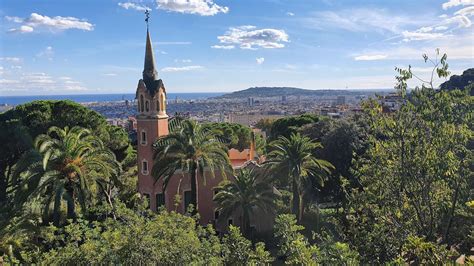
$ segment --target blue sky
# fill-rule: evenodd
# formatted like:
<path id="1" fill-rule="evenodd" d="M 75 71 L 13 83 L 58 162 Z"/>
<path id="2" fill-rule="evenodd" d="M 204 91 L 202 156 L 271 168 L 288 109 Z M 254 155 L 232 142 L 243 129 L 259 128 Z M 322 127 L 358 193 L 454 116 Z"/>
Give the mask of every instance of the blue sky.
<path id="1" fill-rule="evenodd" d="M 405 67 L 411 64 L 420 77 L 429 77 L 429 64 L 424 64 L 421 55 L 425 53 L 434 56 L 436 47 L 447 54 L 452 74 L 459 74 L 465 69 L 474 66 L 474 38 L 472 22 L 474 18 L 474 0 L 343 1 L 327 0 L 158 0 L 151 1 L 61 0 L 3 0 L 0 5 L 0 95 L 88 94 L 97 93 L 133 93 L 142 72 L 146 29 L 143 11 L 147 8 L 151 9 L 150 26 L 159 76 L 163 79 L 168 92 L 216 92 L 233 91 L 255 86 L 292 86 L 310 89 L 367 88 L 391 88 L 394 84 L 395 66 Z"/>

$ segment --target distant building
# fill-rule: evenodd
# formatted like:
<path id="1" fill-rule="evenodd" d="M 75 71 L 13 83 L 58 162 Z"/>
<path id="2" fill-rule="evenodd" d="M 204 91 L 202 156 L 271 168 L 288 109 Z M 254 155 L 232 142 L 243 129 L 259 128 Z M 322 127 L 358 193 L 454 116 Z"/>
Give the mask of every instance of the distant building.
<path id="1" fill-rule="evenodd" d="M 235 114 L 233 113 L 229 114 L 229 122 L 248 126 L 253 126 L 259 121 L 263 119 L 278 119 L 286 116 L 280 113 L 273 113 L 267 112 L 269 113 L 251 113 Z"/>
<path id="2" fill-rule="evenodd" d="M 247 105 L 250 107 L 253 107 L 254 105 L 254 98 L 252 97 L 248 97 L 248 101 Z"/>
<path id="3" fill-rule="evenodd" d="M 344 96 L 338 96 L 336 100 L 336 105 L 338 106 L 347 104 L 346 103 L 346 97 Z"/>
<path id="4" fill-rule="evenodd" d="M 391 93 L 389 94 L 381 97 L 379 101 L 382 106 L 382 111 L 385 113 L 389 113 L 394 112 L 400 109 L 401 104 L 403 103 L 403 99 L 399 94 L 395 93 Z"/>
<path id="5" fill-rule="evenodd" d="M 129 117 L 128 120 L 128 126 L 127 128 L 129 132 L 132 131 L 137 131 L 137 121 L 135 117 Z"/>

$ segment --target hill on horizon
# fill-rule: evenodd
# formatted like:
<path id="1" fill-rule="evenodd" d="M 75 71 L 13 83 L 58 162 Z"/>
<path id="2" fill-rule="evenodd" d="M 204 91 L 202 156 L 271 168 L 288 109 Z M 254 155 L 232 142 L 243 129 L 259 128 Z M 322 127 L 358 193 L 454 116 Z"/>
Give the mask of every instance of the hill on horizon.
<path id="1" fill-rule="evenodd" d="M 344 95 L 351 94 L 362 94 L 367 93 L 367 90 L 356 90 L 328 89 L 322 89 L 314 90 L 306 89 L 291 87 L 252 87 L 250 88 L 225 94 L 221 96 L 213 97 L 216 99 L 236 98 L 257 97 L 269 97 L 292 96 L 334 96 L 344 94 Z M 388 89 L 379 89 L 379 91 L 383 91 Z M 369 90 L 372 91 L 378 91 L 376 90 Z"/>

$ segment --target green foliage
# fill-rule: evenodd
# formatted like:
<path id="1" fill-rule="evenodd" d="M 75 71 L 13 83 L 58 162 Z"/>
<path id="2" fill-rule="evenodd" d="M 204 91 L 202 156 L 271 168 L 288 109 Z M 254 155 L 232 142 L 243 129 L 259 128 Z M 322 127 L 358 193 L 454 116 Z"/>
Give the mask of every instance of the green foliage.
<path id="1" fill-rule="evenodd" d="M 223 237 L 222 244 L 223 242 L 223 255 L 225 264 L 232 265 L 242 265 L 246 264 L 246 262 L 250 261 L 251 255 L 251 242 L 247 239 L 242 236 L 240 232 L 239 228 L 231 225 L 229 228 L 229 233 Z"/>
<path id="2" fill-rule="evenodd" d="M 296 224 L 295 216 L 287 214 L 282 214 L 277 217 L 275 223 L 275 238 L 278 238 L 279 255 L 283 257 L 286 264 L 299 265 L 317 265 L 316 261 L 320 253 L 318 247 L 309 244 L 308 240 L 300 233 L 305 227 Z"/>
<path id="3" fill-rule="evenodd" d="M 43 207 L 43 218 L 44 222 L 50 221 L 50 206 L 53 206 L 52 214 L 55 225 L 59 224 L 60 220 L 61 200 L 65 200 L 67 204 L 67 219 L 74 219 L 76 215 L 75 206 L 78 201 L 82 212 L 86 213 L 91 197 L 89 188 L 96 182 L 104 182 L 108 179 L 115 179 L 120 171 L 120 166 L 115 157 L 103 144 L 100 139 L 92 135 L 89 130 L 77 126 L 70 129 L 66 127 L 62 129 L 55 127 L 51 127 L 46 134 L 39 135 L 35 141 L 35 149 L 28 153 L 19 161 L 19 174 L 24 181 L 21 185 L 24 189 L 15 192 L 19 194 L 26 194 L 29 200 L 39 199 Z M 94 170 L 101 173 L 101 178 L 91 180 L 91 174 Z"/>
<path id="4" fill-rule="evenodd" d="M 242 236 L 239 228 L 231 225 L 229 228 L 229 232 L 222 239 L 222 257 L 224 265 L 269 265 L 274 259 L 270 254 L 265 248 L 265 244 L 261 242 L 256 243 L 255 248 L 256 249 L 252 249 L 252 244 L 249 240 Z"/>
<path id="5" fill-rule="evenodd" d="M 269 138 L 271 140 L 275 140 L 281 136 L 288 138 L 291 136 L 289 135 L 296 133 L 298 128 L 304 125 L 312 123 L 319 121 L 319 117 L 315 115 L 311 114 L 302 114 L 304 115 L 281 118 L 273 122 L 271 126 Z"/>
<path id="6" fill-rule="evenodd" d="M 18 121 L 19 125 L 24 127 L 32 139 L 41 134 L 45 134 L 50 127 L 55 126 L 60 128 L 77 126 L 89 129 L 104 142 L 104 144 L 114 152 L 119 160 L 127 157 L 127 149 L 129 145 L 128 136 L 124 130 L 118 127 L 109 125 L 103 116 L 98 113 L 87 108 L 77 103 L 68 100 L 58 101 L 47 100 L 49 101 L 35 101 L 20 105 L 4 113 L 0 114 L 0 125 L 9 121 Z M 17 150 L 20 154 L 29 148 L 22 150 Z M 0 153 L 0 156 L 5 154 Z"/>
<path id="7" fill-rule="evenodd" d="M 42 235 L 44 241 L 41 245 L 48 250 L 32 251 L 30 257 L 32 263 L 40 262 L 46 264 L 143 264 L 187 264 L 192 263 L 203 264 L 220 262 L 219 256 L 219 242 L 211 228 L 199 228 L 197 231 L 194 219 L 179 214 L 163 212 L 157 215 L 151 214 L 147 217 L 138 214 L 117 203 L 117 220 L 109 218 L 102 222 L 79 221 L 62 228 L 51 227 L 44 231 Z"/>
<path id="8" fill-rule="evenodd" d="M 209 123 L 203 124 L 203 128 L 207 130 L 211 130 L 215 132 L 216 136 L 224 140 L 230 150 L 232 147 L 241 151 L 242 150 L 250 147 L 251 140 L 252 136 L 252 132 L 250 128 L 246 126 L 240 124 L 232 123 L 227 123 Z"/>
<path id="9" fill-rule="evenodd" d="M 275 195 L 273 191 L 273 187 L 270 179 L 263 176 L 259 177 L 255 171 L 243 168 L 238 172 L 233 181 L 224 181 L 217 189 L 217 193 L 214 197 L 214 201 L 216 202 L 218 207 L 217 210 L 221 212 L 221 216 L 226 219 L 237 212 L 242 213 L 243 233 L 248 237 L 250 236 L 250 217 L 255 214 L 265 212 L 272 213 L 274 209 L 274 201 Z"/>
<path id="10" fill-rule="evenodd" d="M 0 148 L 0 209 L 2 213 L 9 213 L 5 219 L 8 219 L 17 214 L 18 208 L 14 203 L 16 195 L 15 190 L 19 189 L 20 183 L 20 179 L 13 176 L 18 160 L 23 156 L 29 156 L 23 153 L 33 148 L 33 139 L 42 134 L 46 134 L 49 128 L 55 126 L 59 128 L 67 127 L 72 128 L 76 126 L 82 127 L 91 130 L 92 134 L 98 137 L 107 148 L 111 149 L 115 156 L 121 163 L 123 167 L 128 167 L 136 162 L 136 155 L 130 143 L 127 135 L 123 129 L 107 124 L 106 120 L 100 114 L 72 101 L 34 101 L 16 107 L 6 112 L 0 114 L 0 142 L 4 144 Z"/>
<path id="11" fill-rule="evenodd" d="M 293 195 L 292 202 L 292 211 L 297 217 L 298 221 L 301 221 L 304 212 L 303 195 L 307 191 L 307 187 L 315 183 L 323 184 L 324 179 L 333 167 L 329 162 L 315 158 L 313 155 L 314 150 L 322 147 L 320 143 L 311 141 L 308 137 L 303 137 L 299 134 L 293 134 L 288 138 L 281 136 L 270 144 L 270 152 L 268 155 L 268 164 L 276 177 L 279 178 L 282 185 L 291 187 Z"/>
<path id="12" fill-rule="evenodd" d="M 8 262 L 20 262 L 30 264 L 63 265 L 118 264 L 135 265 L 140 264 L 219 265 L 223 264 L 232 265 L 266 265 L 273 260 L 263 243 L 257 243 L 255 249 L 252 249 L 252 243 L 241 235 L 238 227 L 231 227 L 229 233 L 220 240 L 212 226 L 203 227 L 196 224 L 196 220 L 191 217 L 171 212 L 162 211 L 158 214 L 151 213 L 143 209 L 135 211 L 127 208 L 121 202 L 116 202 L 116 219 L 109 217 L 102 220 L 84 220 L 80 219 L 63 227 L 43 226 L 34 238 L 30 238 L 30 242 L 34 242 L 34 246 L 23 246 L 20 256 L 5 257 Z M 104 210 L 97 209 L 96 217 L 100 217 Z"/>
<path id="13" fill-rule="evenodd" d="M 448 250 L 446 246 L 437 244 L 432 242 L 427 242 L 422 238 L 415 236 L 409 236 L 406 241 L 402 248 L 402 257 L 404 261 L 414 265 L 438 265 L 447 264 L 457 255 L 453 252 Z"/>
<path id="14" fill-rule="evenodd" d="M 271 129 L 273 124 L 276 120 L 277 119 L 263 118 L 256 123 L 255 127 L 264 131 L 269 135 L 271 133 Z"/>
<path id="15" fill-rule="evenodd" d="M 254 251 L 249 264 L 254 265 L 270 265 L 274 260 L 275 259 L 271 256 L 270 252 L 265 249 L 265 245 L 263 242 L 259 242 L 255 244 L 255 251 Z"/>
<path id="16" fill-rule="evenodd" d="M 427 245 L 434 245 L 435 240 L 458 248 L 463 252 L 468 252 L 472 244 L 465 237 L 473 223 L 473 219 L 465 219 L 467 211 L 464 203 L 472 199 L 473 174 L 471 169 L 473 162 L 472 144 L 473 100 L 465 91 L 436 91 L 431 88 L 432 81 L 424 82 L 422 88 L 417 88 L 406 96 L 406 81 L 414 76 L 410 69 L 400 71 L 397 87 L 402 98 L 400 111 L 390 114 L 380 113 L 378 103 L 372 102 L 367 105 L 368 122 L 370 127 L 369 148 L 364 156 L 358 159 L 355 172 L 364 188 L 351 194 L 346 234 L 367 263 L 383 263 L 394 259 L 402 254 L 402 246 L 420 244 L 422 254 L 425 246 L 409 238 L 413 236 L 424 239 Z M 446 56 L 442 56 L 439 66 L 435 61 L 434 72 L 443 77 L 447 72 Z"/>
<path id="17" fill-rule="evenodd" d="M 331 173 L 331 177 L 327 179 L 323 187 L 315 183 L 313 194 L 318 199 L 324 202 L 342 203 L 345 204 L 347 200 L 347 193 L 349 189 L 359 187 L 359 180 L 353 174 L 351 170 L 353 166 L 353 160 L 364 153 L 367 145 L 366 129 L 359 125 L 364 123 L 360 117 L 354 116 L 349 119 L 323 119 L 317 122 L 303 126 L 299 130 L 301 134 L 321 143 L 323 147 L 314 151 L 315 156 L 331 163 L 335 167 Z"/>
<path id="18" fill-rule="evenodd" d="M 240 151 L 250 148 L 252 141 L 255 141 L 255 148 L 258 154 L 263 154 L 265 150 L 266 143 L 264 138 L 259 134 L 254 134 L 250 128 L 246 126 L 240 124 L 223 122 L 224 123 L 218 123 L 215 122 L 211 123 L 206 123 L 201 126 L 207 130 L 212 131 L 219 140 L 225 144 L 228 149 L 236 149 Z"/>
<path id="19" fill-rule="evenodd" d="M 351 249 L 347 243 L 337 242 L 331 242 L 330 244 L 326 243 L 320 246 L 321 250 L 320 256 L 318 258 L 318 262 L 323 265 L 359 265 L 359 254 L 355 251 L 351 250 Z"/>

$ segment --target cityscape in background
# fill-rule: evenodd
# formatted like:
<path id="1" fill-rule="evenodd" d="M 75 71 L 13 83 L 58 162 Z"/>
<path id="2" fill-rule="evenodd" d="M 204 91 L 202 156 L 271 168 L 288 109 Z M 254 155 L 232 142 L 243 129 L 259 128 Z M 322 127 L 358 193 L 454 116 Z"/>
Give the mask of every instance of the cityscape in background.
<path id="1" fill-rule="evenodd" d="M 167 103 L 169 117 L 178 116 L 201 122 L 226 122 L 239 124 L 252 127 L 262 119 L 269 119 L 274 120 L 285 117 L 299 115 L 307 113 L 335 118 L 344 118 L 361 111 L 360 103 L 370 98 L 377 99 L 385 106 L 387 111 L 393 111 L 397 105 L 398 97 L 394 90 L 389 89 L 355 90 L 316 90 L 309 94 L 293 93 L 290 88 L 286 94 L 278 96 L 272 95 L 267 96 L 257 94 L 244 98 L 222 93 L 170 93 Z M 132 134 L 136 131 L 137 102 L 133 94 L 122 95 L 118 94 L 110 95 L 48 96 L 43 96 L 39 99 L 71 99 L 105 116 L 110 124 L 124 128 Z M 8 104 L 2 102 L 23 103 L 24 97 L 16 97 L 0 98 L 0 112 L 9 110 L 16 105 Z M 262 88 L 271 90 L 277 88 Z M 34 98 L 35 95 L 27 98 Z"/>

